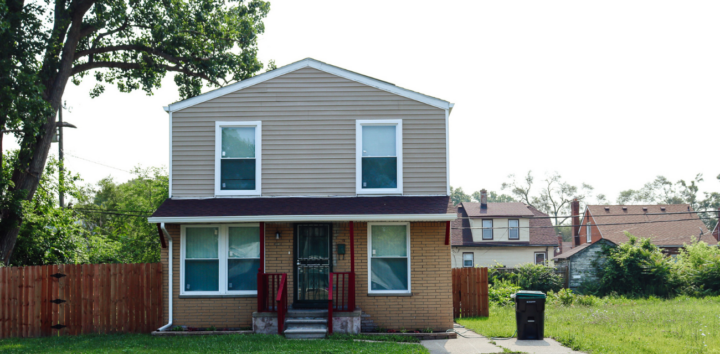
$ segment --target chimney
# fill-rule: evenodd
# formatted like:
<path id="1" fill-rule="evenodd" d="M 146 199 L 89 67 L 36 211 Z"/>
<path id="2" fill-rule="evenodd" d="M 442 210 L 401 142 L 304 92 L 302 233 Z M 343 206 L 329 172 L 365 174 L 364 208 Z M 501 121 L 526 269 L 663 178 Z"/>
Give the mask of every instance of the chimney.
<path id="1" fill-rule="evenodd" d="M 480 205 L 481 209 L 487 209 L 487 191 L 484 189 L 483 188 L 480 192 L 481 195 L 480 200 Z"/>
<path id="2" fill-rule="evenodd" d="M 580 210 L 579 202 L 576 197 L 571 203 L 571 209 L 572 225 L 574 244 L 576 247 L 580 245 L 580 239 L 579 235 L 580 229 L 580 218 L 579 214 Z"/>
<path id="3" fill-rule="evenodd" d="M 558 235 L 557 237 L 558 241 L 558 245 L 556 254 L 555 255 L 561 254 L 563 251 L 563 240 L 561 235 Z"/>

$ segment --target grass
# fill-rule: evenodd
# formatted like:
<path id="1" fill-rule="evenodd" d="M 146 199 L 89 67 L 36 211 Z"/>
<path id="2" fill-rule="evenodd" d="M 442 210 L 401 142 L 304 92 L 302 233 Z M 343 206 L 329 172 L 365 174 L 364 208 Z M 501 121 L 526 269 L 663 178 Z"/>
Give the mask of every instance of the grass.
<path id="1" fill-rule="evenodd" d="M 692 298 L 683 297 L 670 300 L 654 299 L 604 299 L 591 306 L 575 305 L 571 306 L 547 305 L 545 313 L 545 336 L 553 338 L 572 349 L 592 353 L 720 353 L 720 297 Z M 465 318 L 455 320 L 460 324 L 483 335 L 491 337 L 511 337 L 516 330 L 514 306 L 506 307 L 492 306 L 489 318 Z"/>
<path id="2" fill-rule="evenodd" d="M 420 343 L 421 339 L 417 337 L 413 336 L 403 336 L 390 334 L 386 335 L 382 335 L 348 334 L 334 334 L 329 337 L 329 339 L 334 340 L 362 340 L 381 341 L 385 342 L 408 343 Z"/>
<path id="3" fill-rule="evenodd" d="M 288 340 L 283 337 L 275 335 L 234 335 L 155 337 L 143 334 L 120 334 L 118 335 L 92 335 L 0 340 L 0 353 L 107 353 L 209 353 L 213 352 L 228 353 L 377 353 L 428 353 L 427 349 L 420 345 L 397 344 L 392 342 L 380 343 L 359 342 L 349 338 L 333 338 L 333 340 Z"/>

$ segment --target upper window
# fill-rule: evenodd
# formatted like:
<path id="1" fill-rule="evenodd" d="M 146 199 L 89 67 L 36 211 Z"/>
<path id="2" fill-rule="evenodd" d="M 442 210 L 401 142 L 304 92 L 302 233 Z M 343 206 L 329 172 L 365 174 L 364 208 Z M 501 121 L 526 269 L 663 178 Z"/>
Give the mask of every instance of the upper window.
<path id="1" fill-rule="evenodd" d="M 369 277 L 368 277 L 370 293 L 410 293 L 410 240 L 409 223 L 372 223 L 368 225 L 369 236 Z"/>
<path id="2" fill-rule="evenodd" d="M 592 241 L 592 227 L 590 223 L 588 222 L 586 226 L 586 241 L 587 243 L 591 243 Z"/>
<path id="3" fill-rule="evenodd" d="M 357 120 L 356 125 L 356 155 L 357 185 L 356 189 L 358 194 L 402 194 L 402 182 L 402 120 Z"/>
<path id="4" fill-rule="evenodd" d="M 485 240 L 492 240 L 493 238 L 493 220 L 491 219 L 486 219 L 482 220 L 482 239 Z"/>
<path id="5" fill-rule="evenodd" d="M 193 295 L 218 294 L 257 294 L 257 275 L 260 264 L 260 233 L 259 226 L 252 224 L 233 226 L 191 226 L 183 227 L 181 251 L 181 281 L 182 287 L 181 294 Z"/>
<path id="6" fill-rule="evenodd" d="M 473 267 L 474 263 L 474 253 L 463 253 L 463 267 Z"/>
<path id="7" fill-rule="evenodd" d="M 216 122 L 216 144 L 215 195 L 259 195 L 261 190 L 261 122 Z"/>
<path id="8" fill-rule="evenodd" d="M 514 219 L 510 219 L 509 221 L 508 219 L 509 227 L 509 231 L 508 238 L 511 240 L 519 240 L 519 220 Z"/>

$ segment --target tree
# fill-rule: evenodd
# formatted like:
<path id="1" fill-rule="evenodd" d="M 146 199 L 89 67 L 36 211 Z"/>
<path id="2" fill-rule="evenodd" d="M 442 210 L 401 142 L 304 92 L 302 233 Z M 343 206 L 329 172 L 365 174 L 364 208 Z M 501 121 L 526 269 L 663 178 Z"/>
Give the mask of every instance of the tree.
<path id="1" fill-rule="evenodd" d="M 527 175 L 525 176 L 524 181 L 518 182 L 514 174 L 508 175 L 508 179 L 512 182 L 502 184 L 501 190 L 509 189 L 513 195 L 514 195 L 522 202 L 528 205 L 532 205 L 531 197 L 530 195 L 532 186 L 534 182 L 534 178 L 532 175 L 532 171 L 528 171 Z"/>
<path id="2" fill-rule="evenodd" d="M 165 169 L 156 167 L 146 168 L 136 167 L 132 172 L 135 178 L 123 183 L 115 183 L 111 177 L 104 178 L 94 187 L 87 189 L 84 197 L 73 209 L 82 215 L 83 226 L 91 237 L 90 263 L 135 263 L 158 262 L 160 258 L 160 250 L 157 229 L 153 224 L 149 224 L 146 218 L 150 215 L 167 199 L 169 190 L 168 175 Z"/>
<path id="3" fill-rule="evenodd" d="M 462 187 L 455 188 L 451 186 L 450 188 L 451 190 L 451 199 L 453 203 L 453 205 L 457 205 L 463 202 L 469 202 L 471 201 L 471 197 L 462 190 Z"/>
<path id="4" fill-rule="evenodd" d="M 505 194 L 499 194 L 493 191 L 489 191 L 487 194 L 487 203 L 502 203 L 517 202 L 513 197 Z M 472 197 L 475 201 L 480 202 L 481 200 L 481 195 L 480 191 L 475 191 L 477 192 L 473 192 Z"/>
<path id="5" fill-rule="evenodd" d="M 141 89 L 149 94 L 160 86 L 162 78 L 168 73 L 175 73 L 174 81 L 178 86 L 181 99 L 198 95 L 205 84 L 218 87 L 230 81 L 245 80 L 263 68 L 257 57 L 257 37 L 265 31 L 263 21 L 269 10 L 269 3 L 262 0 L 234 1 L 228 4 L 220 0 L 58 0 L 25 4 L 25 0 L 6 0 L 0 6 L 0 110 L 0 130 L 17 130 L 16 135 L 20 140 L 20 150 L 10 180 L 2 180 L 4 192 L 0 214 L 0 255 L 5 263 L 9 263 L 19 230 L 25 216 L 20 205 L 22 200 L 33 200 L 45 167 L 52 137 L 56 130 L 56 112 L 60 106 L 64 90 L 69 80 L 76 84 L 92 72 L 97 84 L 90 94 L 95 98 L 104 91 L 104 84 L 115 84 L 122 93 Z"/>
<path id="6" fill-rule="evenodd" d="M 42 176 L 38 190 L 32 201 L 23 201 L 25 220 L 20 229 L 11 265 L 16 266 L 42 265 L 53 264 L 77 264 L 86 262 L 88 258 L 88 250 L 87 234 L 82 226 L 81 218 L 71 209 L 58 207 L 58 194 L 61 188 L 71 197 L 78 197 L 83 192 L 75 185 L 80 180 L 79 176 L 68 172 L 62 187 L 55 176 L 60 164 L 55 158 L 51 157 L 46 168 L 46 173 Z M 17 155 L 17 151 L 13 151 L 4 160 L 11 165 Z"/>

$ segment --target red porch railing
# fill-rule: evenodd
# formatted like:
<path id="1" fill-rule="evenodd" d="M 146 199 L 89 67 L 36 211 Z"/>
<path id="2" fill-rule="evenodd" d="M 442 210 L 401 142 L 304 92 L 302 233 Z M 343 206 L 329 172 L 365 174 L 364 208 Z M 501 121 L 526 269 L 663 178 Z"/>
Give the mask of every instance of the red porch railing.
<path id="1" fill-rule="evenodd" d="M 278 333 L 282 334 L 284 330 L 284 323 L 287 310 L 287 273 L 258 273 L 258 294 L 257 298 L 258 304 L 258 312 L 277 312 L 278 324 Z"/>
<path id="2" fill-rule="evenodd" d="M 355 310 L 355 272 L 334 272 L 329 275 L 328 308 L 328 333 L 332 335 L 332 326 L 333 312 L 350 312 Z"/>

